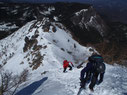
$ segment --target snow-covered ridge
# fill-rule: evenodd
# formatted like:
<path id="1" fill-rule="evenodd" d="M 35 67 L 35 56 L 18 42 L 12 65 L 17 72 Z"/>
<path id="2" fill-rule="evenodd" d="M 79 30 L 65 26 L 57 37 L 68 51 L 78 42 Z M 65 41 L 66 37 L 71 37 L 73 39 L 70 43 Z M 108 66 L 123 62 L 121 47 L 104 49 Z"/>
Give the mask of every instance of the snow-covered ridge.
<path id="1" fill-rule="evenodd" d="M 41 74 L 44 72 L 54 72 L 54 70 L 56 70 L 61 69 L 61 73 L 63 71 L 62 68 L 62 61 L 66 59 L 73 62 L 75 66 L 77 66 L 79 62 L 80 63 L 85 60 L 87 60 L 88 56 L 91 55 L 92 52 L 89 51 L 90 48 L 84 47 L 82 46 L 72 38 L 72 36 L 68 30 L 60 23 L 52 22 L 47 18 L 43 18 L 42 20 L 38 21 L 33 21 L 29 22 L 24 26 L 17 31 L 6 38 L 2 40 L 0 40 L 0 64 L 4 69 L 14 73 L 15 74 L 19 74 L 25 69 L 26 69 L 30 72 L 30 76 L 28 81 L 27 81 L 23 87 L 26 86 L 35 81 L 40 79 Z M 19 88 L 20 90 L 22 87 L 22 86 Z"/>
<path id="2" fill-rule="evenodd" d="M 84 9 L 80 10 L 80 11 L 75 13 L 77 16 L 83 12 L 85 12 L 89 10 L 87 9 Z"/>
<path id="3" fill-rule="evenodd" d="M 13 70 L 15 71 L 17 70 L 20 72 L 19 68 L 22 68 L 21 72 L 23 69 L 31 67 L 33 70 L 38 68 L 39 67 L 43 67 L 46 63 L 48 64 L 54 62 L 58 62 L 56 63 L 60 65 L 62 64 L 61 62 L 65 59 L 67 59 L 75 63 L 77 63 L 88 58 L 86 57 L 90 55 L 89 49 L 91 48 L 87 48 L 80 45 L 75 41 L 73 40 L 71 35 L 67 29 L 61 24 L 59 23 L 51 22 L 46 18 L 43 19 L 43 20 L 36 22 L 38 21 L 33 21 L 28 23 L 20 29 L 8 37 L 0 41 L 0 61 L 1 65 L 5 64 L 5 68 L 12 69 L 9 67 L 12 67 L 15 63 L 15 70 L 13 66 Z"/>
<path id="4" fill-rule="evenodd" d="M 84 47 L 82 46 L 72 38 L 72 36 L 68 30 L 60 23 L 52 22 L 47 18 L 43 18 L 42 20 L 38 21 L 33 21 L 29 22 L 24 26 L 20 29 L 11 35 L 4 39 L 0 41 L 0 65 L 2 65 L 5 70 L 8 70 L 18 74 L 24 70 L 24 69 L 28 69 L 30 73 L 28 80 L 19 87 L 16 92 L 16 95 L 77 95 L 80 85 L 80 81 L 79 79 L 82 68 L 78 69 L 76 67 L 78 64 L 85 60 L 87 60 L 88 56 L 90 56 L 92 52 L 88 51 L 92 48 L 88 47 Z M 106 71 L 103 83 L 99 86 L 95 86 L 95 92 L 93 93 L 90 92 L 89 89 L 82 91 L 81 95 L 87 95 L 91 94 L 96 95 L 126 95 L 127 84 L 126 80 L 127 78 L 126 73 L 127 75 L 127 69 L 119 66 L 115 66 L 107 65 L 106 63 Z M 73 62 L 75 66 L 72 71 L 67 71 L 67 73 L 63 73 L 63 68 L 62 63 L 64 59 L 66 59 Z"/>

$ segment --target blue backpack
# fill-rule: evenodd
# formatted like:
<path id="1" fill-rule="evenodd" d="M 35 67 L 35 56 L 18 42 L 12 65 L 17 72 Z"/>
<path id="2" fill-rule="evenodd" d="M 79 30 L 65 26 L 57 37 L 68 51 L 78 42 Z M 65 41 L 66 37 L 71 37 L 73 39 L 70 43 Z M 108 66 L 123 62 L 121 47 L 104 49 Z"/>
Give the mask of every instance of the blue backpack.
<path id="1" fill-rule="evenodd" d="M 91 58 L 90 56 L 88 60 L 93 64 L 93 71 L 99 73 L 104 73 L 106 68 L 104 62 L 103 57 L 99 55 L 92 55 Z"/>

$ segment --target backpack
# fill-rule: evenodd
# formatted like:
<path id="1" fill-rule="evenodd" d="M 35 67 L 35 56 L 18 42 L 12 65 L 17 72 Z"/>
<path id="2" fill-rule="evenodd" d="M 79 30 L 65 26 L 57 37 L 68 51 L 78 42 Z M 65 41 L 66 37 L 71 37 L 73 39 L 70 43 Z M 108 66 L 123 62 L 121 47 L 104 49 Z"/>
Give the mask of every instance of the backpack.
<path id="1" fill-rule="evenodd" d="M 90 62 L 93 63 L 93 71 L 99 73 L 104 73 L 105 71 L 105 66 L 104 61 L 102 56 L 98 55 L 92 55 L 89 59 Z"/>
<path id="2" fill-rule="evenodd" d="M 105 65 L 102 61 L 102 63 L 94 63 L 94 72 L 101 73 L 105 73 Z"/>

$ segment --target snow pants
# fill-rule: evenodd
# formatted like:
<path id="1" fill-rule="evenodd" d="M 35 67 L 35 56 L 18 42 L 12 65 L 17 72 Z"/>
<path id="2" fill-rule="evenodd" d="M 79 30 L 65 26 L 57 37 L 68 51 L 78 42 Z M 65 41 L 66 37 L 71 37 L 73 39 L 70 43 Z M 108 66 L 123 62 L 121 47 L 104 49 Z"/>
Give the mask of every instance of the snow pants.
<path id="1" fill-rule="evenodd" d="M 92 76 L 90 85 L 89 86 L 90 89 L 93 89 L 95 85 L 98 80 L 98 76 L 99 74 L 98 73 L 94 73 Z"/>
<path id="2" fill-rule="evenodd" d="M 84 79 L 83 83 L 80 84 L 82 84 L 81 87 L 85 87 L 86 83 L 89 83 L 90 82 L 89 88 L 92 89 L 93 89 L 98 79 L 98 75 L 100 74 L 96 73 L 87 72 L 86 74 L 85 81 Z"/>
<path id="3" fill-rule="evenodd" d="M 69 70 L 72 70 L 72 68 L 69 64 L 68 68 L 69 67 Z M 63 72 L 67 72 L 66 71 L 67 68 L 64 68 Z"/>

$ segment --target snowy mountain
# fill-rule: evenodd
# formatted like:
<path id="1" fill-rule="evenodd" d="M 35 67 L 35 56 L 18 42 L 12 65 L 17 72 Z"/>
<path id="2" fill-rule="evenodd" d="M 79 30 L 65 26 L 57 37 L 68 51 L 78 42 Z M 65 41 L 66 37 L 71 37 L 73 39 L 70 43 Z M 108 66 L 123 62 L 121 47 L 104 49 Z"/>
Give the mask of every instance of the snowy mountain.
<path id="1" fill-rule="evenodd" d="M 9 70 L 15 74 L 19 74 L 20 73 L 25 69 L 27 69 L 30 73 L 28 80 L 22 84 L 20 86 L 15 94 L 16 95 L 76 95 L 79 89 L 80 82 L 79 80 L 81 68 L 79 69 L 76 68 L 81 62 L 87 60 L 88 56 L 90 56 L 92 52 L 91 47 L 87 47 L 81 46 L 78 42 L 74 40 L 69 30 L 67 30 L 65 26 L 60 23 L 51 21 L 47 18 L 44 17 L 42 20 L 38 21 L 35 20 L 28 23 L 17 31 L 6 38 L 0 41 L 0 64 L 5 70 Z M 95 87 L 95 92 L 92 93 L 87 89 L 81 92 L 81 95 L 85 95 L 83 94 L 89 95 L 90 93 L 96 95 L 127 95 L 126 89 L 127 87 L 126 78 L 127 69 L 116 65 L 117 66 L 106 65 L 106 71 L 104 81 L 101 85 Z M 73 62 L 75 66 L 72 71 L 68 71 L 68 69 L 66 73 L 63 73 L 63 68 L 62 63 L 65 59 L 69 60 Z"/>
<path id="2" fill-rule="evenodd" d="M 125 0 L 0 0 L 2 2 L 12 2 L 17 3 L 15 2 L 20 3 L 22 2 L 27 3 L 25 2 L 30 3 L 44 3 L 48 2 L 46 3 L 61 2 L 76 2 L 85 3 L 92 4 L 97 11 L 98 12 L 102 15 L 105 20 L 117 22 L 126 23 L 127 25 L 127 18 L 126 20 L 127 14 L 127 6 L 126 8 L 127 4 L 127 1 Z"/>
<path id="3" fill-rule="evenodd" d="M 1 63 L 5 64 L 6 67 L 6 64 L 10 64 L 9 69 L 12 64 L 9 62 L 13 61 L 17 63 L 14 63 L 17 65 L 16 68 L 21 64 L 23 64 L 20 66 L 24 66 L 27 63 L 28 68 L 29 66 L 32 67 L 33 71 L 35 68 L 36 70 L 39 65 L 43 65 L 43 63 L 44 59 L 48 59 L 50 62 L 50 59 L 55 62 L 55 61 L 59 55 L 59 61 L 62 62 L 62 60 L 67 58 L 69 60 L 75 60 L 74 62 L 78 63 L 80 59 L 82 60 L 86 58 L 82 55 L 86 55 L 84 54 L 89 51 L 89 47 L 88 50 L 80 46 L 77 42 L 73 40 L 71 34 L 64 31 L 68 31 L 62 24 L 58 23 L 54 23 L 49 21 L 48 18 L 43 18 L 43 20 L 41 21 L 33 21 L 29 23 L 28 23 L 16 32 L 11 35 L 8 37 L 0 41 L 1 57 Z M 16 60 L 15 58 L 16 55 Z M 14 58 L 15 60 L 12 59 Z M 20 57 L 20 61 L 19 59 Z M 13 60 L 10 60 L 11 59 Z"/>
<path id="4" fill-rule="evenodd" d="M 107 35 L 108 33 L 108 27 L 98 14 L 96 12 L 92 6 L 87 9 L 83 9 L 75 13 L 75 15 L 71 18 L 74 25 L 76 25 L 82 28 L 86 27 L 84 28 L 89 29 L 91 27 L 95 28 L 98 32 L 99 30 L 99 34 L 103 37 Z"/>
<path id="5" fill-rule="evenodd" d="M 76 37 L 80 39 L 82 43 L 94 42 L 93 43 L 99 42 L 103 40 L 104 37 L 105 39 L 109 31 L 108 32 L 108 28 L 109 28 L 97 13 L 93 8 L 92 6 L 87 4 L 73 3 L 62 3 L 58 2 L 60 3 L 44 4 L 20 4 L 10 3 L 0 4 L 0 11 L 4 14 L 0 15 L 1 20 L 0 21 L 0 27 L 2 27 L 0 30 L 0 35 L 1 33 L 0 39 L 1 39 L 7 36 L 12 33 L 16 30 L 20 28 L 25 24 L 30 21 L 35 20 L 40 20 L 44 17 L 48 17 L 50 20 L 54 21 L 59 22 L 65 25 L 65 27 L 73 33 Z M 86 11 L 81 11 L 83 10 L 88 10 Z M 78 15 L 75 14 L 79 13 L 78 14 Z M 86 42 L 83 41 L 85 40 Z M 94 33 L 94 37 L 93 35 Z M 96 41 L 95 39 L 96 37 Z"/>
<path id="6" fill-rule="evenodd" d="M 0 69 L 3 68 L 14 74 L 19 74 L 26 69 L 29 71 L 29 76 L 27 80 L 19 86 L 15 94 L 16 95 L 77 95 L 80 85 L 79 80 L 81 68 L 77 68 L 78 65 L 84 61 L 86 61 L 95 48 L 82 46 L 79 42 L 74 39 L 79 36 L 86 37 L 83 42 L 88 42 L 92 38 L 95 40 L 93 36 L 102 38 L 107 35 L 107 27 L 91 6 L 87 5 L 86 6 L 82 5 L 75 4 L 79 7 L 77 9 L 74 2 L 74 6 L 73 4 L 67 4 L 68 7 L 61 7 L 67 5 L 65 4 L 58 3 L 54 5 L 47 5 L 47 7 L 43 5 L 36 7 L 37 6 L 29 7 L 28 6 L 20 7 L 20 6 L 11 7 L 12 11 L 8 8 L 2 7 L 2 9 L 5 9 L 9 12 L 6 12 L 10 14 L 5 16 L 16 16 L 18 17 L 13 19 L 7 20 L 3 19 L 4 22 L 1 25 L 1 29 L 17 28 L 18 30 L 14 32 L 10 35 L 4 39 L 0 40 Z M 126 80 L 127 78 L 126 74 L 127 72 L 127 68 L 116 65 L 114 66 L 106 64 L 106 71 L 103 83 L 95 87 L 95 92 L 90 92 L 89 89 L 83 90 L 80 95 L 87 95 L 91 94 L 96 95 L 127 95 L 126 88 L 127 90 L 127 84 Z M 70 61 L 75 65 L 72 71 L 67 70 L 67 72 L 63 74 L 63 61 L 66 59 Z M 19 16 L 18 11 L 19 9 L 21 13 Z M 45 9 L 40 11 L 40 8 L 44 8 Z M 83 66 L 87 65 L 84 62 Z M 13 9 L 13 8 L 17 7 L 17 9 Z M 6 92 L 5 95 L 9 95 Z M 9 24 L 8 28 L 6 26 Z M 70 10 L 69 12 L 66 10 Z M 13 91 L 13 87 L 11 90 Z M 91 33 L 88 35 L 86 34 Z M 75 8 L 75 10 L 72 9 Z M 89 35 L 92 34 L 92 36 Z M 94 35 L 97 34 L 97 36 Z"/>
<path id="7" fill-rule="evenodd" d="M 16 74 L 17 74 L 21 73 L 24 69 L 28 69 L 32 75 L 35 79 L 41 75 L 41 73 L 45 72 L 51 72 L 60 68 L 62 73 L 62 61 L 66 59 L 71 61 L 76 64 L 75 65 L 87 59 L 87 58 L 92 52 L 88 51 L 91 49 L 89 48 L 81 46 L 78 42 L 77 42 L 73 39 L 70 33 L 62 24 L 58 23 L 52 22 L 47 18 L 44 18 L 40 21 L 33 21 L 28 23 L 20 29 L 11 35 L 4 39 L 0 41 L 0 65 L 6 70 L 8 70 Z"/>

